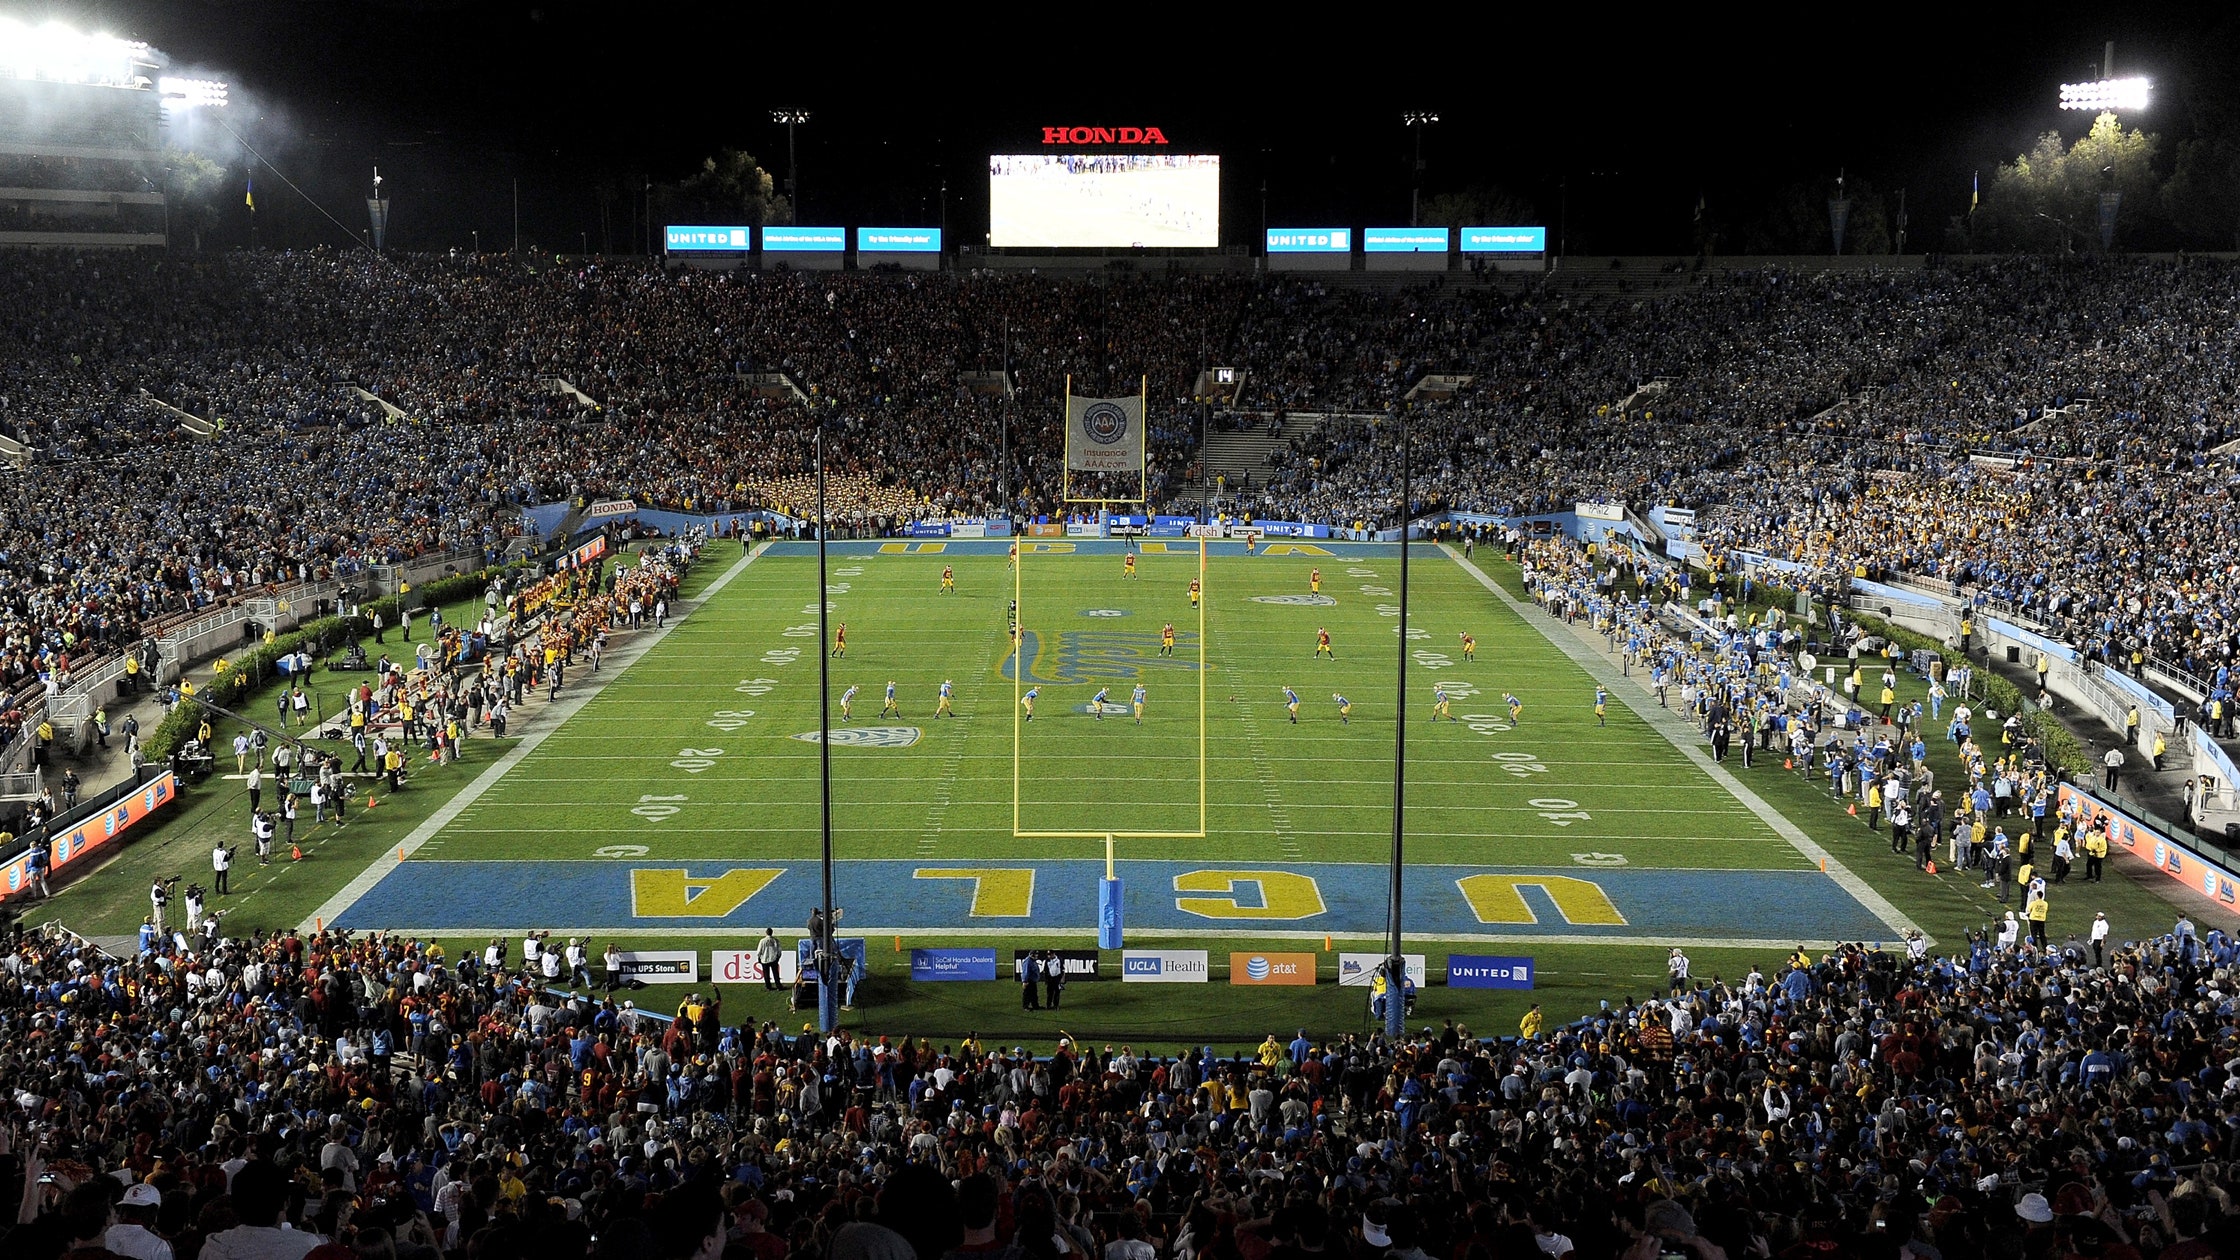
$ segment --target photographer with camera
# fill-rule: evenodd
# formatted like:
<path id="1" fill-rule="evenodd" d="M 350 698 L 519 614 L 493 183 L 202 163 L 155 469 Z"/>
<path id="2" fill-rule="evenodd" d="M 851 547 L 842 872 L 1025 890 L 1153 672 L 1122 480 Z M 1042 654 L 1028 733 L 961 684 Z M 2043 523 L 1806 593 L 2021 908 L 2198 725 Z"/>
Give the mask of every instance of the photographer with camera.
<path id="1" fill-rule="evenodd" d="M 181 876 L 157 877 L 152 883 L 149 894 L 151 905 L 151 920 L 159 937 L 166 932 L 165 915 L 171 896 L 171 885 L 181 882 Z"/>
<path id="2" fill-rule="evenodd" d="M 214 878 L 213 887 L 216 895 L 226 895 L 229 891 L 229 875 L 235 852 L 234 848 L 220 841 L 214 845 L 211 856 Z"/>

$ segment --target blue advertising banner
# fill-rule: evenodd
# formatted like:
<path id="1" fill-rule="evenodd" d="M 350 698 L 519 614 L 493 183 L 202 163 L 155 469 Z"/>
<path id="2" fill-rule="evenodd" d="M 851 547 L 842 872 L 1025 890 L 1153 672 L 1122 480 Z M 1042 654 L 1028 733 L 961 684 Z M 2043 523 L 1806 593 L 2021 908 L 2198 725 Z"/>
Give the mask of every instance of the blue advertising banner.
<path id="1" fill-rule="evenodd" d="M 1465 227 L 1461 229 L 1460 248 L 1463 253 L 1546 253 L 1546 229 L 1542 226 L 1529 227 Z"/>
<path id="2" fill-rule="evenodd" d="M 917 948 L 910 951 L 910 972 L 912 980 L 922 982 L 949 981 L 991 981 L 997 979 L 997 953 L 996 949 Z"/>
<path id="3" fill-rule="evenodd" d="M 1272 254 L 1301 253 L 1351 253 L 1352 240 L 1350 228 L 1271 228 L 1266 231 L 1266 252 Z"/>
<path id="4" fill-rule="evenodd" d="M 1533 988 L 1534 960 L 1530 957 L 1520 957 L 1462 954 L 1451 954 L 1447 960 L 1448 987 L 1529 990 Z"/>
<path id="5" fill-rule="evenodd" d="M 1362 231 L 1363 249 L 1365 253 L 1445 253 L 1449 246 L 1449 230 L 1442 227 L 1432 228 L 1367 228 Z"/>
<path id="6" fill-rule="evenodd" d="M 942 248 L 942 235 L 940 228 L 901 228 L 857 227 L 856 232 L 856 246 L 858 253 L 940 253 Z"/>
<path id="7" fill-rule="evenodd" d="M 934 521 L 919 521 L 910 523 L 908 530 L 909 536 L 920 538 L 937 538 L 950 536 L 952 528 L 950 522 Z"/>
<path id="8" fill-rule="evenodd" d="M 834 227 L 765 226 L 762 231 L 762 247 L 765 252 L 842 252 L 846 245 L 845 228 Z"/>
<path id="9" fill-rule="evenodd" d="M 669 225 L 664 228 L 665 249 L 670 252 L 688 252 L 707 251 L 740 252 L 752 250 L 752 228 L 748 226 L 711 226 Z"/>

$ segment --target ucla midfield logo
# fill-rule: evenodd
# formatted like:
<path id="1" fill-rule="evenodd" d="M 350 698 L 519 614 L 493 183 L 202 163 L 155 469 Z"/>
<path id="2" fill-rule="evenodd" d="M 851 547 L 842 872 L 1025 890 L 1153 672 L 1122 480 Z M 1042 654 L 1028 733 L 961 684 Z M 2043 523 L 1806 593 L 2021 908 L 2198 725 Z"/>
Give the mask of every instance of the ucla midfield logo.
<path id="1" fill-rule="evenodd" d="M 829 731 L 829 742 L 833 747 L 904 748 L 914 745 L 922 736 L 922 729 L 912 726 L 869 726 L 840 728 Z M 793 735 L 794 739 L 813 743 L 820 742 L 820 731 L 808 731 Z"/>
<path id="2" fill-rule="evenodd" d="M 1177 656 L 1159 656 L 1159 637 L 1156 633 L 1109 630 L 1082 631 L 1024 632 L 1019 651 L 1004 662 L 1002 677 L 1013 678 L 1021 656 L 1028 662 L 1025 681 L 1036 684 L 1059 685 L 1093 682 L 1130 683 L 1147 674 L 1163 670 L 1197 671 L 1195 633 L 1177 633 Z"/>

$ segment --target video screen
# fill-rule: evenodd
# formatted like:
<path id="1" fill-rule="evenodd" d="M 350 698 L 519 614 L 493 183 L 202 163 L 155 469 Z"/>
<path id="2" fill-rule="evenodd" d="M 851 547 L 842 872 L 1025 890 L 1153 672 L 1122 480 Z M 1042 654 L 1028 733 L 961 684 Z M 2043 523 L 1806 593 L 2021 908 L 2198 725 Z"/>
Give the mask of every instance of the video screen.
<path id="1" fill-rule="evenodd" d="M 1219 155 L 1073 154 L 994 155 L 990 159 L 990 245 L 1000 248 L 1216 248 L 1219 244 Z"/>

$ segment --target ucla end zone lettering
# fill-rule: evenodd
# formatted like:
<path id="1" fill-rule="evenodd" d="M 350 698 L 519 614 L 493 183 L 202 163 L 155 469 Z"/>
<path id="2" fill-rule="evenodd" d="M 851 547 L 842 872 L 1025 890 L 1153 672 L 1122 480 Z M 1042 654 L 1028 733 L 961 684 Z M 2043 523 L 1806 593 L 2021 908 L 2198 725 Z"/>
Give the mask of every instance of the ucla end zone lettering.
<path id="1" fill-rule="evenodd" d="M 1428 939 L 1896 940 L 1898 932 L 1820 871 L 1598 869 L 1589 877 L 1567 870 L 1429 865 L 1409 868 L 1406 895 L 1409 929 Z M 628 861 L 484 862 L 408 861 L 396 867 L 332 922 L 338 927 L 471 932 L 531 926 L 609 934 L 659 929 L 736 929 L 803 920 L 822 895 L 814 861 L 664 861 L 650 857 Z M 1386 886 L 1380 865 L 1329 863 L 1230 866 L 1169 861 L 1121 861 L 1128 930 L 1250 936 L 1378 933 L 1386 920 Z M 977 863 L 844 860 L 836 864 L 835 888 L 853 924 L 868 932 L 1094 931 L 1103 862 L 1067 859 Z"/>

